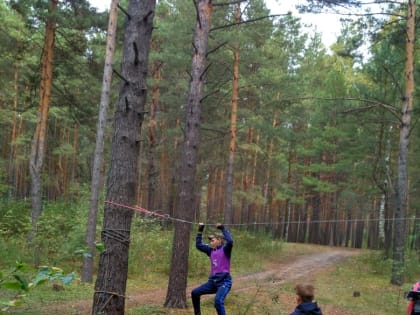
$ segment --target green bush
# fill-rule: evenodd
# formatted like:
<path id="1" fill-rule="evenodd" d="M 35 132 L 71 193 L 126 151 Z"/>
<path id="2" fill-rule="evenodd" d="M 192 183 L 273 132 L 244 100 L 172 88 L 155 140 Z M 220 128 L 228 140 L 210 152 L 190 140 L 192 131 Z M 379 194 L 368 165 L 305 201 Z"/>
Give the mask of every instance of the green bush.
<path id="1" fill-rule="evenodd" d="M 72 258 L 77 248 L 84 244 L 86 229 L 87 208 L 81 205 L 60 201 L 46 205 L 39 220 L 36 241 L 37 245 L 41 248 L 41 257 L 45 260 L 47 264 L 54 263 L 58 260 L 68 260 Z"/>
<path id="2" fill-rule="evenodd" d="M 89 206 L 87 198 L 81 197 L 73 202 L 65 201 L 58 201 L 46 203 L 38 222 L 38 232 L 36 236 L 35 243 L 40 248 L 41 264 L 57 265 L 63 262 L 70 263 L 80 263 L 81 257 L 74 254 L 76 250 L 84 246 L 85 244 L 86 223 Z M 33 260 L 33 245 L 28 246 L 28 237 L 32 229 L 31 220 L 31 207 L 30 202 L 14 201 L 9 201 L 0 204 L 0 249 L 2 249 L 2 255 L 0 258 L 0 265 L 9 265 L 17 260 L 21 260 L 27 263 Z M 98 215 L 98 235 L 100 232 L 99 225 L 102 219 L 101 212 Z"/>
<path id="3" fill-rule="evenodd" d="M 415 251 L 408 251 L 406 255 L 405 265 L 405 279 L 411 284 L 417 281 L 419 281 L 419 276 L 420 264 L 418 256 L 418 253 Z"/>
<path id="4" fill-rule="evenodd" d="M 19 238 L 25 238 L 31 229 L 30 205 L 29 201 L 19 201 L 3 200 L 0 204 L 0 235 L 2 239 Z"/>

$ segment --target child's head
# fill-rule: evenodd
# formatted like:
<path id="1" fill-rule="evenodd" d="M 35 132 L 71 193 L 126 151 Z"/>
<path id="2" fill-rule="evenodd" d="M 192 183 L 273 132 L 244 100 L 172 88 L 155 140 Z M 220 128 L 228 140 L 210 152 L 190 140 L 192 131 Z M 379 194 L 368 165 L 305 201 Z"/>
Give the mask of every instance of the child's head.
<path id="1" fill-rule="evenodd" d="M 312 285 L 308 284 L 297 284 L 295 288 L 295 291 L 298 298 L 298 302 L 300 299 L 300 302 L 309 302 L 313 300 L 314 298 L 314 288 Z"/>
<path id="2" fill-rule="evenodd" d="M 208 238 L 210 241 L 210 246 L 214 248 L 216 248 L 224 244 L 224 236 L 221 234 L 212 234 L 208 236 Z"/>

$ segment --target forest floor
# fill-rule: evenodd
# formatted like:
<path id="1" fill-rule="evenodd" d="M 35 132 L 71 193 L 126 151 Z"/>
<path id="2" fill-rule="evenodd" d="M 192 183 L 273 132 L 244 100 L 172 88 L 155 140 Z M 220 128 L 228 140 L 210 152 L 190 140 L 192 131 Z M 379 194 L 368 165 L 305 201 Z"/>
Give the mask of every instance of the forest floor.
<path id="1" fill-rule="evenodd" d="M 295 304 L 295 298 L 293 290 L 284 291 L 279 289 L 282 284 L 289 283 L 292 287 L 299 282 L 311 282 L 315 280 L 318 273 L 328 271 L 328 269 L 336 267 L 340 263 L 360 253 L 360 251 L 352 249 L 328 247 L 320 247 L 320 249 L 297 255 L 283 256 L 277 260 L 271 261 L 264 265 L 263 271 L 246 275 L 237 275 L 233 274 L 233 286 L 230 295 L 247 296 L 251 296 L 258 300 L 264 299 L 262 306 L 265 302 L 270 304 L 277 303 L 288 309 L 275 314 L 288 314 L 293 311 Z M 158 305 L 162 306 L 165 300 L 167 288 L 167 282 L 162 288 L 149 290 L 142 289 L 136 292 L 132 290 L 127 290 L 127 295 L 126 306 L 127 310 L 146 305 Z M 49 315 L 57 314 L 64 315 L 86 315 L 91 313 L 92 300 L 90 296 L 89 299 L 63 303 L 60 305 L 48 305 L 45 310 Z M 356 315 L 333 306 L 320 304 L 324 314 Z M 192 314 L 193 312 L 191 307 L 181 310 L 172 309 L 165 312 L 165 314 L 181 315 L 182 314 Z M 187 297 L 189 297 L 191 290 L 198 284 L 191 284 L 187 289 Z M 212 298 L 212 296 L 206 296 L 202 299 Z M 228 303 L 229 295 L 226 301 L 228 309 Z M 247 314 L 254 314 L 251 311 Z M 129 314 L 135 314 L 128 311 Z"/>

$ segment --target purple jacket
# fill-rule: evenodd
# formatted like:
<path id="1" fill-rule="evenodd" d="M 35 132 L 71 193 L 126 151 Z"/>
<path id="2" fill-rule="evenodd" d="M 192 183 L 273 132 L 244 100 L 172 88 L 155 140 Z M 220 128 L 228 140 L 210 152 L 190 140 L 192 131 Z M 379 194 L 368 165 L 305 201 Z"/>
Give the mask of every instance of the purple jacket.
<path id="1" fill-rule="evenodd" d="M 213 275 L 220 273 L 230 273 L 230 262 L 231 254 L 233 246 L 233 240 L 231 236 L 229 231 L 225 229 L 222 229 L 223 234 L 225 239 L 225 243 L 217 248 L 213 248 L 207 244 L 202 243 L 202 233 L 198 233 L 196 237 L 196 248 L 200 251 L 204 252 L 210 257 L 211 265 L 211 269 L 210 274 Z"/>

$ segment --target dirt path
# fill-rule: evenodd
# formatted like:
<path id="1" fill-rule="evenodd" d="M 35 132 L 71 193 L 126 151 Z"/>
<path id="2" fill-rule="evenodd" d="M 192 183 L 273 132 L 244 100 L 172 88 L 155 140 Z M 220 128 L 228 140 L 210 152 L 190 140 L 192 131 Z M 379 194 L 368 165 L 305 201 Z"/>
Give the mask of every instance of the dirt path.
<path id="1" fill-rule="evenodd" d="M 266 267 L 264 271 L 252 274 L 239 276 L 233 275 L 234 281 L 232 292 L 236 293 L 241 292 L 254 292 L 263 286 L 266 290 L 270 288 L 286 282 L 296 282 L 303 279 L 307 280 L 311 280 L 317 273 L 337 264 L 353 256 L 357 255 L 359 251 L 350 249 L 321 247 L 322 249 L 313 253 L 309 253 L 298 256 L 286 257 L 282 257 L 277 261 L 271 263 Z M 166 295 L 166 285 L 163 289 L 145 290 L 138 292 L 128 292 L 127 305 L 128 308 L 143 305 L 163 305 Z M 68 314 L 86 315 L 90 314 L 91 308 L 91 300 L 84 300 L 82 301 L 76 301 L 55 306 L 48 307 L 48 312 L 50 315 L 57 314 L 63 315 Z M 187 295 L 189 296 L 191 289 L 197 285 L 193 283 L 187 290 Z"/>
<path id="2" fill-rule="evenodd" d="M 334 249 L 319 252 L 301 256 L 284 262 L 273 263 L 268 270 L 246 276 L 242 276 L 235 279 L 238 284 L 238 288 L 237 291 L 245 291 L 256 287 L 256 285 L 244 285 L 247 284 L 253 283 L 267 285 L 271 283 L 277 285 L 286 282 L 295 281 L 301 279 L 309 279 L 318 272 L 345 260 L 357 254 L 356 250 L 334 248 Z"/>

